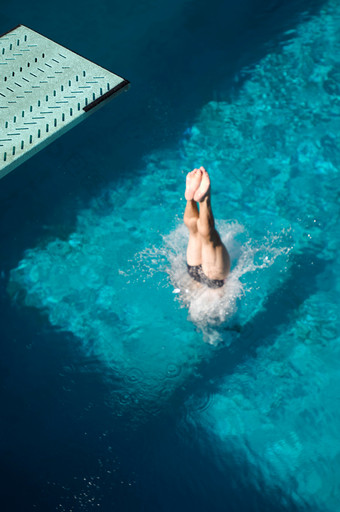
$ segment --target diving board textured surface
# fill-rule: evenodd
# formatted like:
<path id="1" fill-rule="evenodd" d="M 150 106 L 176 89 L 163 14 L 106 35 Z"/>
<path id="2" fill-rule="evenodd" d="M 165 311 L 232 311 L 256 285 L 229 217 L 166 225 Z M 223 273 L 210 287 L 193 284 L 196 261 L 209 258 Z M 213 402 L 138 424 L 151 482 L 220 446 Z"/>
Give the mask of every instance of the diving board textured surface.
<path id="1" fill-rule="evenodd" d="M 21 25 L 0 37 L 0 179 L 4 176 L 89 115 L 93 109 L 128 87 L 128 81 L 110 72 L 24 26 Z"/>

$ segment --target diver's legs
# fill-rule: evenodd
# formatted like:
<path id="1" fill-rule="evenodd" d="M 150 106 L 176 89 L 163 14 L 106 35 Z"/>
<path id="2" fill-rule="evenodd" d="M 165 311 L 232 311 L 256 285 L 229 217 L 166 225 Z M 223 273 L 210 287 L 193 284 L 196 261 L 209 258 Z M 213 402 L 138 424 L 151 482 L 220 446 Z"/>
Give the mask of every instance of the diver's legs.
<path id="1" fill-rule="evenodd" d="M 211 206 L 210 189 L 210 180 L 207 171 L 201 166 L 202 175 L 202 179 L 199 187 L 194 194 L 194 199 L 200 203 L 199 217 L 197 221 L 197 230 L 201 240 L 201 261 L 204 274 L 210 279 L 215 280 L 222 280 L 226 278 L 230 270 L 230 258 L 227 250 L 223 244 L 214 224 L 214 219 Z"/>
<path id="2" fill-rule="evenodd" d="M 188 265 L 192 266 L 196 266 L 202 264 L 202 243 L 201 238 L 198 232 L 197 223 L 199 216 L 198 208 L 196 203 L 193 199 L 187 202 L 184 214 L 184 222 L 187 227 L 189 231 L 189 239 L 187 249 L 187 261 Z"/>
<path id="3" fill-rule="evenodd" d="M 187 263 L 191 266 L 196 266 L 202 264 L 201 251 L 202 245 L 201 238 L 198 232 L 197 223 L 199 217 L 199 213 L 197 205 L 193 198 L 194 195 L 201 182 L 201 171 L 195 168 L 192 172 L 188 173 L 186 180 L 186 186 L 185 197 L 187 202 L 184 214 L 184 222 L 189 231 L 189 240 L 187 248 Z"/>

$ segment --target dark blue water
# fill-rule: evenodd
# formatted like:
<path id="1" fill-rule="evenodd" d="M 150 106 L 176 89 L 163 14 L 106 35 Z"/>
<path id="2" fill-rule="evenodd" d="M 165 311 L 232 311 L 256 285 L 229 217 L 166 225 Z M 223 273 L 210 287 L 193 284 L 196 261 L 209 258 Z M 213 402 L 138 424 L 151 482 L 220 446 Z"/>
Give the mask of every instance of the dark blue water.
<path id="1" fill-rule="evenodd" d="M 225 101 L 236 96 L 246 75 L 239 72 L 253 67 L 274 48 L 289 37 L 286 32 L 317 13 L 322 3 L 315 1 L 267 2 L 263 1 L 216 2 L 136 2 L 87 4 L 60 2 L 56 5 L 39 4 L 36 9 L 24 2 L 4 5 L 1 10 L 0 32 L 5 32 L 19 23 L 23 23 L 131 81 L 131 90 L 0 181 L 0 203 L 1 277 L 0 281 L 1 331 L 0 393 L 2 414 L 0 422 L 1 510 L 6 511 L 169 511 L 291 511 L 306 508 L 281 486 L 268 486 L 265 476 L 256 483 L 247 474 L 249 466 L 237 460 L 237 452 L 228 460 L 220 454 L 216 432 L 182 419 L 188 417 L 188 399 L 194 395 L 203 401 L 207 390 L 215 392 L 216 380 L 228 377 L 261 346 L 261 339 L 269 339 L 284 327 L 295 311 L 318 287 L 317 276 L 325 272 L 325 260 L 314 261 L 308 251 L 295 256 L 296 269 L 304 262 L 303 274 L 296 272 L 279 292 L 270 291 L 267 309 L 245 327 L 237 349 L 204 345 L 194 371 L 189 370 L 178 386 L 167 386 L 155 409 L 136 400 L 131 407 L 118 408 L 114 396 L 129 391 L 130 382 L 122 379 L 117 369 L 108 368 L 98 360 L 98 351 L 86 351 L 72 329 L 62 329 L 48 318 L 48 309 L 23 306 L 24 292 L 18 288 L 15 297 L 9 291 L 10 271 L 18 266 L 26 250 L 56 238 L 64 240 L 74 231 L 78 213 L 108 186 L 115 184 L 124 192 L 142 175 L 143 158 L 160 149 L 164 152 L 177 150 L 178 143 L 208 100 Z M 300 283 L 301 296 L 293 304 L 285 302 L 285 291 L 295 282 Z M 183 335 L 187 338 L 196 335 L 195 327 L 189 326 Z M 164 320 L 170 324 L 176 322 L 173 317 Z"/>

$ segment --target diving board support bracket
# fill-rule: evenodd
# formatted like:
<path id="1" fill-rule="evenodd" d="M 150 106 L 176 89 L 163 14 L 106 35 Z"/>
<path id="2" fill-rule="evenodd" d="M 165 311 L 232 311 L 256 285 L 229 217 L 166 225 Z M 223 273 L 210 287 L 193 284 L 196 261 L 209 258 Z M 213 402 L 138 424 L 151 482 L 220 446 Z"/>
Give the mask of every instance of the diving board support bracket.
<path id="1" fill-rule="evenodd" d="M 87 118 L 90 114 L 129 87 L 129 81 L 97 65 L 23 25 L 20 25 L 0 37 L 0 179 L 77 124 Z"/>

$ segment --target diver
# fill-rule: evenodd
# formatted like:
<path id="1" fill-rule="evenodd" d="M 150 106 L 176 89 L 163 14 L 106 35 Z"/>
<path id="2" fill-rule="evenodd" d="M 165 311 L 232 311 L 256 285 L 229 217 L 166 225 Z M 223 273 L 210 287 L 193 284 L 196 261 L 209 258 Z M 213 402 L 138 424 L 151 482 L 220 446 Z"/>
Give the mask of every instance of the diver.
<path id="1" fill-rule="evenodd" d="M 223 244 L 214 224 L 214 219 L 211 206 L 210 179 L 207 171 L 202 166 L 198 169 L 195 169 L 187 174 L 186 183 L 185 198 L 187 202 L 184 214 L 184 222 L 189 231 L 189 238 L 187 250 L 187 266 L 189 275 L 196 281 L 208 286 L 210 288 L 219 288 L 223 286 L 230 271 L 230 257 L 226 248 Z"/>

